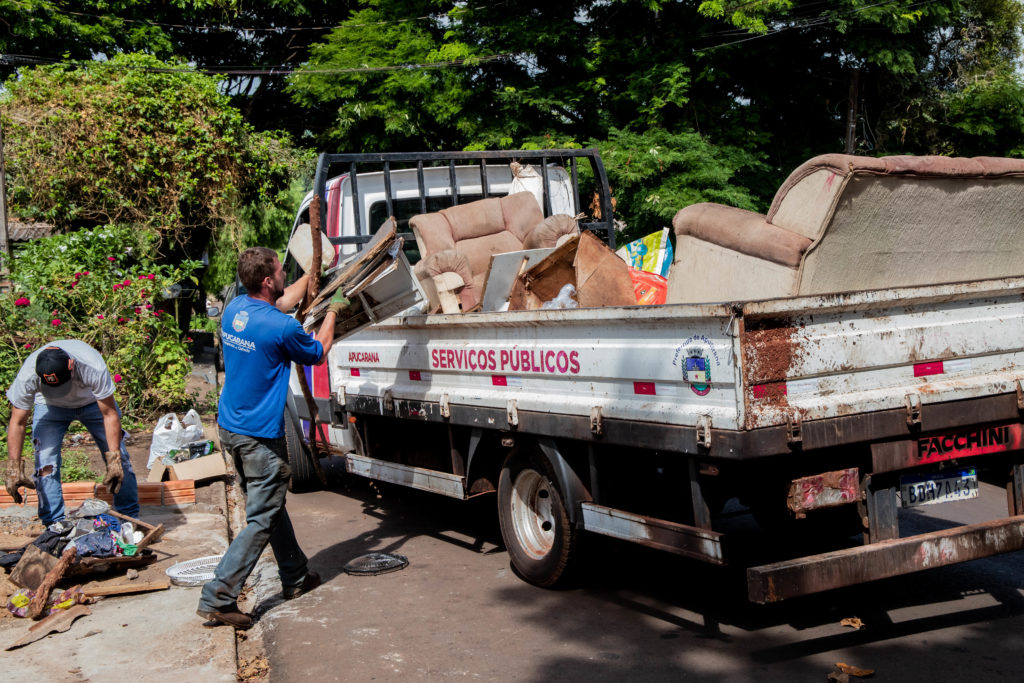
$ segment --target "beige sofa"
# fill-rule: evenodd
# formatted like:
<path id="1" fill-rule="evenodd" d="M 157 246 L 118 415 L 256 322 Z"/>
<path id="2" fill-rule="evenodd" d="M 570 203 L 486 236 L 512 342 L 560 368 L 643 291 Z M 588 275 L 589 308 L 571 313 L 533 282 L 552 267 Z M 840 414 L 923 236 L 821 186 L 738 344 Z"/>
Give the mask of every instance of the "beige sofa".
<path id="1" fill-rule="evenodd" d="M 519 192 L 507 196 L 490 198 L 452 207 L 433 213 L 416 215 L 410 219 L 410 226 L 414 234 L 422 259 L 415 267 L 416 274 L 422 280 L 448 272 L 457 273 L 464 284 L 459 294 L 462 312 L 473 310 L 481 301 L 491 256 L 500 253 L 555 246 L 561 236 L 578 233 L 577 223 L 569 216 L 551 216 L 546 220 L 534 196 L 531 192 Z"/>
<path id="2" fill-rule="evenodd" d="M 777 192 L 767 216 L 716 204 L 697 204 L 680 210 L 672 221 L 677 240 L 674 262 L 669 277 L 667 303 L 682 303 L 761 299 L 962 281 L 1024 274 L 1024 160 L 986 157 L 964 158 L 898 156 L 878 158 L 831 154 L 815 157 L 796 169 Z"/>

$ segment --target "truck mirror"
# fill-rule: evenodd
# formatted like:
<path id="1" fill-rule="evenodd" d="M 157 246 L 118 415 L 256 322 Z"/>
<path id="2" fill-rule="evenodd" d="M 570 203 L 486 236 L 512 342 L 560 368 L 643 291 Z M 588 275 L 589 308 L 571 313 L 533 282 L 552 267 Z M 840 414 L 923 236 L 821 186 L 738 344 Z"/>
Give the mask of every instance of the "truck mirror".
<path id="1" fill-rule="evenodd" d="M 211 318 L 215 318 L 219 317 L 221 313 L 221 309 L 216 306 L 207 306 L 206 313 L 207 317 Z"/>

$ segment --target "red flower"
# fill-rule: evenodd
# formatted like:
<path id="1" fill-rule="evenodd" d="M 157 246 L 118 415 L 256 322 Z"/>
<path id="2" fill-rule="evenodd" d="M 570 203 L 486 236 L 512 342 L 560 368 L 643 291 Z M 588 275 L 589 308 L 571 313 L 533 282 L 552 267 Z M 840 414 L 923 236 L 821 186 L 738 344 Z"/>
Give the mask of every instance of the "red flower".
<path id="1" fill-rule="evenodd" d="M 62 321 L 58 318 L 54 318 L 51 322 L 52 325 L 56 327 L 61 325 Z"/>
<path id="2" fill-rule="evenodd" d="M 26 349 L 31 349 L 32 345 L 33 344 L 26 342 L 28 343 L 25 343 L 23 348 Z"/>
<path id="3" fill-rule="evenodd" d="M 76 280 L 80 278 L 82 275 L 82 273 L 81 272 L 77 272 L 73 275 Z"/>
<path id="4" fill-rule="evenodd" d="M 131 281 L 127 279 L 123 281 L 122 285 L 125 287 L 126 287 L 130 286 L 131 282 Z"/>
<path id="5" fill-rule="evenodd" d="M 152 304 L 148 303 L 144 305 L 147 310 L 152 308 Z"/>
<path id="6" fill-rule="evenodd" d="M 118 374 L 114 374 L 112 378 L 115 383 L 120 383 L 122 380 L 122 375 Z"/>
<path id="7" fill-rule="evenodd" d="M 77 285 L 77 281 L 75 281 L 70 284 L 69 288 L 72 289 Z"/>
<path id="8" fill-rule="evenodd" d="M 113 290 L 118 290 L 122 288 L 122 285 L 119 283 L 115 283 L 113 286 Z"/>
<path id="9" fill-rule="evenodd" d="M 136 314 L 140 314 L 142 312 L 141 307 L 136 307 L 135 306 L 134 311 Z"/>
<path id="10" fill-rule="evenodd" d="M 101 320 L 104 319 L 105 316 L 102 314 L 97 314 L 96 318 Z"/>
<path id="11" fill-rule="evenodd" d="M 30 306 L 30 300 L 25 297 L 19 297 L 14 303 L 15 306 L 21 307 Z"/>
<path id="12" fill-rule="evenodd" d="M 83 271 L 83 276 L 87 276 L 90 275 L 90 271 Z"/>
<path id="13" fill-rule="evenodd" d="M 117 322 L 119 324 L 124 324 L 128 322 L 128 320 L 126 318 L 122 317 L 118 317 Z"/>

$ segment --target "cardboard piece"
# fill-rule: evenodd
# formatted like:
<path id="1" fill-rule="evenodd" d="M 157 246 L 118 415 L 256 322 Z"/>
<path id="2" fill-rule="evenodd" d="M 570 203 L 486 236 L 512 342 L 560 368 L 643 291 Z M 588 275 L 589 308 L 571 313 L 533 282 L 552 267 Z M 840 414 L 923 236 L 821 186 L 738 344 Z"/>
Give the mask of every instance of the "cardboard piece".
<path id="1" fill-rule="evenodd" d="M 226 464 L 222 451 L 216 451 L 208 455 L 167 466 L 158 461 L 153 465 L 147 478 L 149 482 L 184 480 L 191 480 L 200 481 L 215 478 L 227 474 Z"/>
<path id="2" fill-rule="evenodd" d="M 509 310 L 538 310 L 545 302 L 555 298 L 564 285 L 573 284 L 576 288 L 576 298 L 581 308 L 636 305 L 636 299 L 628 267 L 608 246 L 590 231 L 584 231 L 555 249 L 552 253 L 517 278 L 511 290 Z"/>
<path id="3" fill-rule="evenodd" d="M 536 249 L 501 253 L 492 255 L 489 264 L 482 301 L 482 311 L 500 311 L 509 298 L 515 279 L 528 269 L 552 253 L 554 248 L 540 248 Z"/>

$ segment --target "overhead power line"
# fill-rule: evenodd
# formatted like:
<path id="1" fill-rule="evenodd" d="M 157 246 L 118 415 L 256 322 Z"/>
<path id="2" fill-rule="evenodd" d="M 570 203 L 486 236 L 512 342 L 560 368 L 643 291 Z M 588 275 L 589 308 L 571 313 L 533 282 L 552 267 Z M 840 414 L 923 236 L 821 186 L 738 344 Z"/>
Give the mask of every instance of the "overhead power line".
<path id="1" fill-rule="evenodd" d="M 154 73 L 193 73 L 198 72 L 213 75 L 244 75 L 248 76 L 269 75 L 287 75 L 295 73 L 310 74 L 342 74 L 424 70 L 462 67 L 507 59 L 513 56 L 509 54 L 492 55 L 435 62 L 343 68 L 305 68 L 300 65 L 231 66 L 212 66 L 153 67 L 144 65 L 116 64 L 108 62 L 73 60 L 60 60 L 24 55 L 0 54 L 0 65 L 16 66 L 21 65 L 58 65 L 82 67 L 102 64 L 107 68 L 122 70 L 133 70 Z"/>

